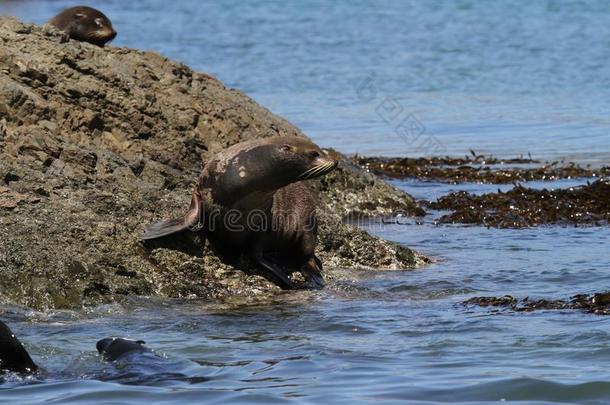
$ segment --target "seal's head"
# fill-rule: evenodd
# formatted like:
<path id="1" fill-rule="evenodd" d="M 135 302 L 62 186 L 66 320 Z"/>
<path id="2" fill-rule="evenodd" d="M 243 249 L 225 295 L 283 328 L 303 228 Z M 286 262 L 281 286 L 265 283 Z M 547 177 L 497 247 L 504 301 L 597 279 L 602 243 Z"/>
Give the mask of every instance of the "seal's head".
<path id="1" fill-rule="evenodd" d="M 274 137 L 243 142 L 232 146 L 220 153 L 206 165 L 200 178 L 200 188 L 211 188 L 214 196 L 220 201 L 226 201 L 236 197 L 242 197 L 254 191 L 274 191 L 294 182 L 316 178 L 326 174 L 337 167 L 338 161 L 326 151 L 305 138 L 297 137 Z"/>
<path id="2" fill-rule="evenodd" d="M 272 140 L 277 146 L 275 154 L 282 167 L 286 170 L 287 177 L 290 179 L 290 183 L 296 181 L 312 179 L 318 177 L 323 176 L 337 167 L 338 161 L 331 156 L 328 151 L 320 149 L 317 145 L 306 139 L 295 137 L 279 137 Z"/>
<path id="3" fill-rule="evenodd" d="M 99 354 L 103 355 L 106 360 L 111 361 L 117 360 L 120 357 L 129 353 L 142 353 L 151 350 L 144 346 L 145 342 L 141 340 L 136 341 L 129 339 L 117 337 L 110 337 L 99 340 L 96 345 Z"/>
<path id="4" fill-rule="evenodd" d="M 101 46 L 115 38 L 117 34 L 108 18 L 103 13 L 96 9 L 84 6 L 77 6 L 65 10 L 61 12 L 48 22 L 50 24 L 67 33 L 73 39 L 90 43 Z"/>

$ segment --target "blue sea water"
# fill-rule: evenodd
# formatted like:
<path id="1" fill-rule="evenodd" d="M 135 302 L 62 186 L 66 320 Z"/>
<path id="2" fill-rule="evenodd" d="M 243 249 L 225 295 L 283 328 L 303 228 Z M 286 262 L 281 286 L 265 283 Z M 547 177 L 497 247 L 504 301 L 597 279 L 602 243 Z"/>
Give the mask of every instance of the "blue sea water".
<path id="1" fill-rule="evenodd" d="M 419 224 L 368 224 L 369 231 L 415 248 L 438 261 L 413 272 L 357 272 L 321 291 L 282 294 L 271 302 L 162 301 L 147 299 L 75 312 L 56 311 L 43 313 L 3 306 L 4 316 L 49 374 L 43 382 L 10 381 L 0 387 L 0 401 L 11 403 L 354 403 L 491 403 L 501 401 L 532 403 L 610 403 L 610 318 L 573 312 L 497 313 L 462 306 L 458 302 L 475 295 L 505 295 L 566 298 L 574 294 L 604 290 L 610 286 L 609 229 L 605 227 L 576 228 L 553 226 L 522 230 L 496 230 L 473 226 L 435 226 L 432 215 Z M 154 50 L 216 76 L 230 86 L 241 89 L 274 112 L 289 119 L 319 143 L 345 152 L 367 155 L 463 155 L 474 151 L 509 157 L 530 153 L 534 158 L 575 161 L 599 166 L 610 162 L 610 1 L 417 1 L 227 0 L 209 1 L 112 0 L 85 2 L 106 12 L 120 34 L 112 45 Z M 94 354 L 94 342 L 103 335 L 127 335 L 145 340 L 167 358 L 162 370 L 146 365 L 131 371 L 143 377 L 131 385 L 128 378 L 107 381 L 108 368 Z M 62 9 L 81 1 L 0 1 L 0 12 L 40 24 Z M 497 186 L 441 184 L 408 180 L 394 183 L 419 198 L 432 199 L 452 190 L 494 191 Z M 585 180 L 533 184 L 537 187 L 572 186 Z"/>

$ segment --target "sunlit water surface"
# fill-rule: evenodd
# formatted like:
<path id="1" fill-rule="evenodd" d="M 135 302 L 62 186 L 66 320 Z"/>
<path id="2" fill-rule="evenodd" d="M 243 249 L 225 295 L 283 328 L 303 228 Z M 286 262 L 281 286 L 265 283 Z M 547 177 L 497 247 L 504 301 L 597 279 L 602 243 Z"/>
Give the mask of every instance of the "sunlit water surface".
<path id="1" fill-rule="evenodd" d="M 46 371 L 43 379 L 8 379 L 0 389 L 2 403 L 262 403 L 272 403 L 439 402 L 463 403 L 520 400 L 526 403 L 608 403 L 610 399 L 610 319 L 576 312 L 496 313 L 459 304 L 473 295 L 505 295 L 562 298 L 610 287 L 609 228 L 549 226 L 523 230 L 497 230 L 473 226 L 434 226 L 434 212 L 420 223 L 368 224 L 370 231 L 416 249 L 437 260 L 434 264 L 411 272 L 353 272 L 350 281 L 334 282 L 322 291 L 280 294 L 273 302 L 238 302 L 166 301 L 143 299 L 76 312 L 37 312 L 4 306 L 2 315 Z M 565 158 L 598 165 L 608 162 L 609 153 L 610 11 L 609 2 L 341 1 L 124 1 L 87 2 L 107 13 L 120 33 L 113 45 L 155 50 L 211 74 L 249 94 L 275 112 L 288 118 L 320 143 L 349 153 L 397 155 L 466 154 L 469 149 L 509 157 L 529 153 L 544 160 Z M 103 363 L 95 354 L 94 341 L 109 334 L 145 339 L 163 358 L 137 358 L 117 366 Z M 0 11 L 39 24 L 74 1 L 0 1 Z M 444 184 L 410 181 L 394 183 L 419 198 L 432 199 L 454 190 L 493 192 L 498 186 Z M 537 187 L 567 187 L 584 183 L 584 179 L 533 184 Z"/>

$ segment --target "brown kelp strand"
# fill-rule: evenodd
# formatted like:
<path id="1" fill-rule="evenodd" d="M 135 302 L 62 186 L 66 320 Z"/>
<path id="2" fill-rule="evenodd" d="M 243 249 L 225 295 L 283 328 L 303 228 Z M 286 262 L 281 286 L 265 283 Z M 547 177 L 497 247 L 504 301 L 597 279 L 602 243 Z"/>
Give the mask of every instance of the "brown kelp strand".
<path id="1" fill-rule="evenodd" d="M 601 177 L 610 175 L 610 167 L 604 167 L 595 169 L 588 167 L 582 167 L 574 163 L 558 162 L 548 162 L 543 164 L 539 161 L 530 158 L 500 159 L 490 156 L 473 155 L 472 157 L 457 158 L 447 157 L 413 158 L 355 157 L 358 163 L 374 174 L 391 178 L 416 178 L 422 180 L 431 180 L 452 183 L 479 183 L 504 184 L 519 181 L 552 180 L 588 177 Z M 514 165 L 528 165 L 523 167 L 515 167 Z M 532 168 L 533 164 L 538 165 Z"/>
<path id="2" fill-rule="evenodd" d="M 553 190 L 528 188 L 518 185 L 509 191 L 476 195 L 465 192 L 457 192 L 444 196 L 433 202 L 421 202 L 428 208 L 438 210 L 451 210 L 454 211 L 439 218 L 438 223 L 456 223 L 479 224 L 491 227 L 506 228 L 519 228 L 545 224 L 558 224 L 573 225 L 577 224 L 606 225 L 610 219 L 610 181 L 606 179 L 601 179 L 583 186 L 565 189 L 557 189 Z"/>
<path id="3" fill-rule="evenodd" d="M 529 312 L 539 310 L 580 310 L 585 312 L 603 315 L 610 315 L 610 292 L 603 292 L 591 294 L 580 294 L 573 296 L 568 299 L 534 299 L 527 297 L 520 299 L 507 295 L 499 297 L 487 296 L 473 297 L 463 302 L 464 305 L 468 305 L 484 307 L 490 307 L 518 312 Z"/>

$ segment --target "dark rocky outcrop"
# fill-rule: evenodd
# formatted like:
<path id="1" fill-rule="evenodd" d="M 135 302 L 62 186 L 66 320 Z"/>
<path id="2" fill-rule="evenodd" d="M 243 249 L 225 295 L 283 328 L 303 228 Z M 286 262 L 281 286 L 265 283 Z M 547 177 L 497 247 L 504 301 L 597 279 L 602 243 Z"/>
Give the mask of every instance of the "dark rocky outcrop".
<path id="1" fill-rule="evenodd" d="M 272 295 L 278 289 L 260 276 L 250 275 L 225 264 L 208 252 L 200 257 L 165 249 L 145 250 L 138 239 L 147 223 L 182 212 L 189 203 L 190 189 L 203 163 L 211 154 L 242 140 L 277 135 L 304 135 L 291 124 L 268 111 L 237 90 L 227 88 L 216 79 L 153 53 L 114 47 L 103 48 L 70 40 L 55 28 L 23 24 L 12 18 L 0 18 L 0 297 L 2 301 L 39 308 L 68 308 L 114 300 L 126 295 L 152 295 L 168 297 L 218 297 Z M 313 184 L 320 194 L 321 236 L 319 253 L 325 262 L 327 279 L 336 277 L 333 267 L 409 269 L 424 260 L 409 249 L 375 238 L 341 221 L 347 217 L 386 215 L 396 210 L 413 214 L 422 212 L 412 199 L 341 156 L 341 169 Z"/>

